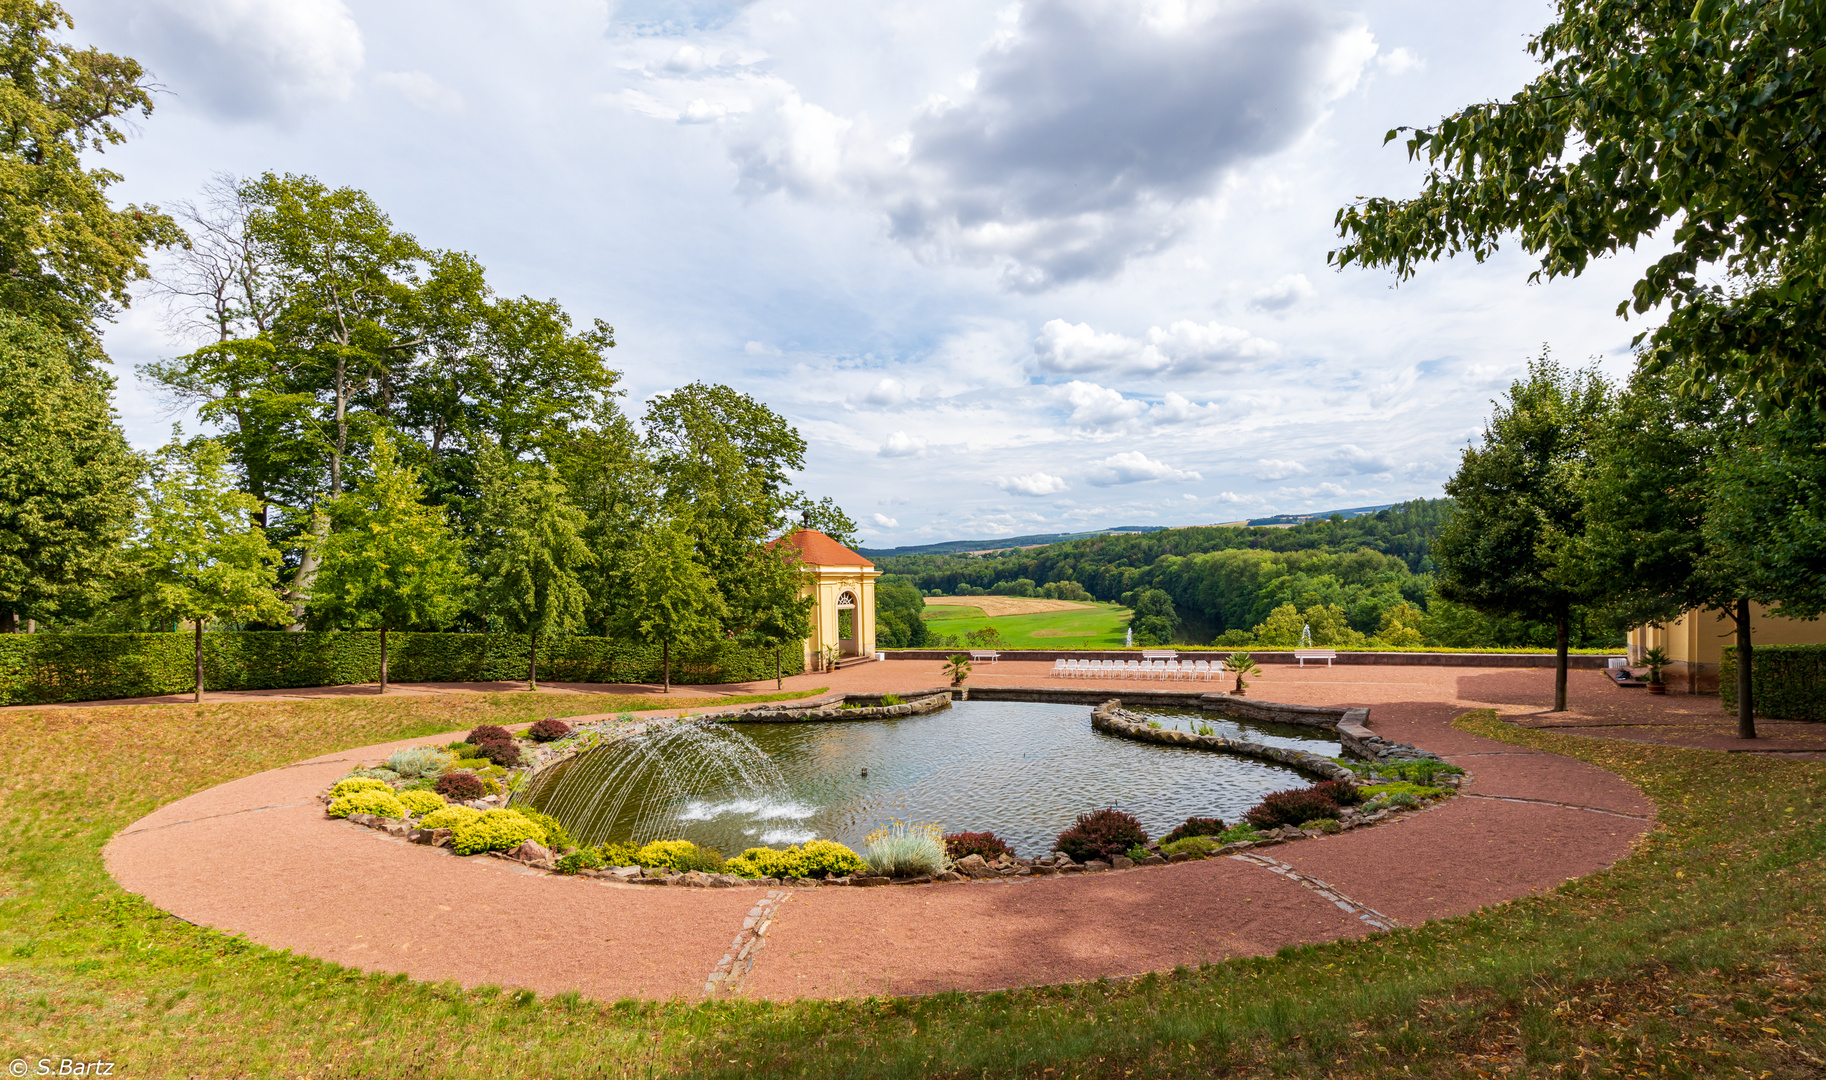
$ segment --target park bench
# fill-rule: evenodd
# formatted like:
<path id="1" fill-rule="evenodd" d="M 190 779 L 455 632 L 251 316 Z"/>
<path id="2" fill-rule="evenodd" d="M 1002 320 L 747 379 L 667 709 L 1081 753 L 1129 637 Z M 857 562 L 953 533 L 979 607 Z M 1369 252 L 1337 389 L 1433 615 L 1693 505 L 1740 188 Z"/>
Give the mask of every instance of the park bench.
<path id="1" fill-rule="evenodd" d="M 995 651 L 981 650 L 972 650 L 970 653 L 970 658 L 973 663 L 984 662 L 996 663 L 999 659 L 999 652 Z"/>
<path id="2" fill-rule="evenodd" d="M 1142 655 L 1143 659 L 1148 660 L 1173 660 L 1177 659 L 1178 655 L 1176 650 L 1143 650 Z"/>
<path id="3" fill-rule="evenodd" d="M 1299 662 L 1299 666 L 1303 667 L 1306 660 L 1325 660 L 1329 669 L 1337 654 L 1334 649 L 1296 649 L 1293 654 Z"/>

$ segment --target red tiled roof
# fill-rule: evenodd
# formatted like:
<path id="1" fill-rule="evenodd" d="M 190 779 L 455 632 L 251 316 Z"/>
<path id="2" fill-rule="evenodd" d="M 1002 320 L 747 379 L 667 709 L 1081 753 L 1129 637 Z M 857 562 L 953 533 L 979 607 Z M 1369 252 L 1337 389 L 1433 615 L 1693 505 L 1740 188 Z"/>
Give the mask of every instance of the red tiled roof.
<path id="1" fill-rule="evenodd" d="M 798 551 L 801 561 L 808 565 L 849 567 L 853 566 L 874 567 L 872 562 L 817 530 L 800 528 L 772 543 L 789 543 Z"/>

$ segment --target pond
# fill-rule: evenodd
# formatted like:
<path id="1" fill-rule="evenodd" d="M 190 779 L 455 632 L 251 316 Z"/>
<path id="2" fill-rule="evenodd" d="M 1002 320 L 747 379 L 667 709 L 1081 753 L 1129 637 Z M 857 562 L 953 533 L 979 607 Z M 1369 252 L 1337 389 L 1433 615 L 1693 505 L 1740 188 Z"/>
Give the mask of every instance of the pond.
<path id="1" fill-rule="evenodd" d="M 1190 816 L 1220 817 L 1231 823 L 1269 791 L 1308 785 L 1312 779 L 1285 765 L 1241 756 L 1129 741 L 1092 730 L 1089 706 L 1008 702 L 960 702 L 938 713 L 896 720 L 724 725 L 735 756 L 751 759 L 747 767 L 702 768 L 703 782 L 686 784 L 631 764 L 638 751 L 615 744 L 560 764 L 532 795 L 531 804 L 561 818 L 581 842 L 681 837 L 732 855 L 750 846 L 783 846 L 815 838 L 832 838 L 859 850 L 866 834 L 889 819 L 940 823 L 945 831 L 993 831 L 1025 856 L 1042 855 L 1079 814 L 1111 805 L 1138 817 L 1151 836 L 1159 836 Z M 1209 723 L 1218 734 L 1335 756 L 1341 752 L 1333 732 L 1321 729 L 1230 720 L 1192 711 L 1132 709 L 1169 727 Z M 624 789 L 613 798 L 577 799 L 578 791 L 607 783 Z"/>

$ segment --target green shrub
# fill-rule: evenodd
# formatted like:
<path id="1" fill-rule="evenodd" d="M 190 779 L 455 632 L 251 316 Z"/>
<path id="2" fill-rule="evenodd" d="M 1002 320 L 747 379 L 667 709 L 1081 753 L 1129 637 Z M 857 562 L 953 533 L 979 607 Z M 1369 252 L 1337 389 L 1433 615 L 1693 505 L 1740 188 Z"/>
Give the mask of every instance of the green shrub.
<path id="1" fill-rule="evenodd" d="M 724 872 L 724 861 L 714 849 L 702 848 L 692 842 L 683 840 L 652 841 L 639 849 L 635 856 L 637 864 L 647 868 L 667 868 L 680 872 L 686 872 L 694 870 L 710 873 Z"/>
<path id="2" fill-rule="evenodd" d="M 1370 800 L 1402 794 L 1419 801 L 1441 798 L 1448 794 L 1447 790 L 1403 781 L 1371 785 L 1360 788 L 1359 793 L 1366 799 Z"/>
<path id="3" fill-rule="evenodd" d="M 1146 859 L 1150 853 L 1145 847 L 1138 845 L 1132 847 L 1123 854 L 1133 862 L 1139 863 Z"/>
<path id="4" fill-rule="evenodd" d="M 548 839 L 546 845 L 556 852 L 575 848 L 579 846 L 559 820 L 539 810 L 524 806 L 514 806 L 512 809 L 537 823 L 544 829 Z"/>
<path id="5" fill-rule="evenodd" d="M 595 869 L 604 865 L 594 849 L 584 848 L 570 851 L 557 859 L 555 866 L 557 872 L 561 874 L 575 874 L 584 869 Z"/>
<path id="6" fill-rule="evenodd" d="M 802 878 L 849 875 L 866 868 L 864 861 L 855 852 L 843 845 L 831 840 L 814 840 L 801 845 L 790 846 L 783 851 L 769 848 L 751 848 L 725 864 L 727 872 L 750 878 Z"/>
<path id="7" fill-rule="evenodd" d="M 1160 851 L 1167 856 L 1184 853 L 1188 853 L 1200 858 L 1208 857 L 1219 845 L 1218 839 L 1210 835 L 1194 835 L 1160 843 Z"/>
<path id="8" fill-rule="evenodd" d="M 544 829 L 536 822 L 511 809 L 483 811 L 476 820 L 455 829 L 451 846 L 457 854 L 466 855 L 489 851 L 511 851 L 528 839 L 544 844 L 546 840 Z"/>
<path id="9" fill-rule="evenodd" d="M 450 771 L 470 771 L 479 772 L 493 768 L 493 762 L 486 758 L 475 757 L 457 759 L 451 767 Z"/>
<path id="10" fill-rule="evenodd" d="M 596 854 L 603 866 L 613 867 L 622 866 L 640 866 L 638 855 L 639 849 L 631 843 L 614 842 L 601 844 L 596 850 Z"/>
<path id="11" fill-rule="evenodd" d="M 391 790 L 389 785 L 381 780 L 368 777 L 350 776 L 340 780 L 330 789 L 329 794 L 334 798 L 362 790 Z"/>
<path id="12" fill-rule="evenodd" d="M 395 751 L 388 758 L 384 766 L 404 778 L 434 778 L 447 769 L 450 759 L 447 755 L 433 748 L 417 747 Z"/>
<path id="13" fill-rule="evenodd" d="M 412 815 L 423 815 L 432 813 L 446 806 L 444 798 L 434 792 L 420 789 L 399 791 L 394 796 Z"/>
<path id="14" fill-rule="evenodd" d="M 476 755 L 477 747 L 465 741 L 458 741 L 447 745 L 444 749 L 457 759 L 473 759 Z"/>
<path id="15" fill-rule="evenodd" d="M 335 798 L 328 809 L 329 816 L 345 818 L 354 813 L 370 814 L 393 819 L 406 818 L 407 808 L 391 790 L 359 789 Z"/>
<path id="16" fill-rule="evenodd" d="M 1260 840 L 1262 835 L 1253 825 L 1246 822 L 1242 822 L 1226 830 L 1217 836 L 1216 840 L 1219 845 L 1242 842 L 1254 842 Z"/>
<path id="17" fill-rule="evenodd" d="M 1758 645 L 1753 649 L 1751 667 L 1752 707 L 1756 715 L 1775 719 L 1826 720 L 1826 645 Z M 1735 712 L 1737 689 L 1737 653 L 1734 646 L 1724 649 L 1720 669 L 1720 696 L 1726 711 Z"/>
<path id="18" fill-rule="evenodd" d="M 884 707 L 901 705 L 903 702 L 899 695 L 894 693 L 884 693 L 880 700 L 880 705 Z"/>
<path id="19" fill-rule="evenodd" d="M 1335 819 L 1327 818 L 1321 818 L 1305 822 L 1302 827 L 1306 829 L 1316 829 L 1328 834 L 1334 834 L 1341 831 L 1341 823 Z"/>
<path id="20" fill-rule="evenodd" d="M 877 874 L 894 877 L 908 877 L 937 873 L 944 869 L 946 862 L 946 846 L 940 826 L 936 823 L 920 825 L 896 820 L 871 832 L 865 842 L 864 862 Z"/>
<path id="21" fill-rule="evenodd" d="M 447 805 L 429 813 L 419 821 L 419 827 L 427 829 L 447 828 L 455 830 L 475 822 L 482 816 L 482 812 L 470 807 Z"/>

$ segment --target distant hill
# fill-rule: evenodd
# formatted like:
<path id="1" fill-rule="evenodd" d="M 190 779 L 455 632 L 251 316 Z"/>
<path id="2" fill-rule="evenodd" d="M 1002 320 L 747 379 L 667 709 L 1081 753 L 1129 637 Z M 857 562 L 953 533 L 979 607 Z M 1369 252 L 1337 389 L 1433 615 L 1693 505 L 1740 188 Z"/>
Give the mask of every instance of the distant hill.
<path id="1" fill-rule="evenodd" d="M 1117 534 L 1141 534 L 1164 530 L 1162 526 L 1123 526 L 1075 533 L 1041 534 L 993 539 L 948 541 L 933 544 L 882 549 L 858 547 L 857 551 L 872 560 L 902 556 L 958 554 L 973 552 L 988 552 L 1044 546 L 1071 540 Z"/>
<path id="2" fill-rule="evenodd" d="M 1312 520 L 1324 520 L 1336 515 L 1347 519 L 1358 516 L 1375 513 L 1399 504 L 1392 503 L 1359 508 L 1333 510 L 1306 514 L 1284 514 L 1248 520 L 1247 526 L 1278 526 L 1295 525 Z"/>

